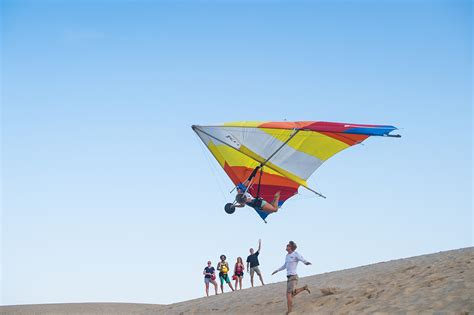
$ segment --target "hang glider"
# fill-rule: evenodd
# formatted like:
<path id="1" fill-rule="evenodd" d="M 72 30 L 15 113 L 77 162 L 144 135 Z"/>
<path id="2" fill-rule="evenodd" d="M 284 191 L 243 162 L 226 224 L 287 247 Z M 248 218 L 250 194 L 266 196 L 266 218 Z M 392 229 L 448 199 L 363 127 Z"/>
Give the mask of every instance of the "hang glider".
<path id="1" fill-rule="evenodd" d="M 267 202 L 271 202 L 277 192 L 281 192 L 278 204 L 280 207 L 288 199 L 297 194 L 300 185 L 322 197 L 326 198 L 308 186 L 307 180 L 324 162 L 337 153 L 345 149 L 362 142 L 371 136 L 400 137 L 400 135 L 391 135 L 391 131 L 398 130 L 395 126 L 357 124 L 311 121 L 283 122 L 250 122 L 244 121 L 205 126 L 193 125 L 192 128 L 197 134 L 224 170 L 235 186 L 243 189 L 255 198 L 260 198 Z M 259 209 L 255 209 L 264 222 L 269 213 Z M 227 204 L 226 211 L 230 208 Z"/>

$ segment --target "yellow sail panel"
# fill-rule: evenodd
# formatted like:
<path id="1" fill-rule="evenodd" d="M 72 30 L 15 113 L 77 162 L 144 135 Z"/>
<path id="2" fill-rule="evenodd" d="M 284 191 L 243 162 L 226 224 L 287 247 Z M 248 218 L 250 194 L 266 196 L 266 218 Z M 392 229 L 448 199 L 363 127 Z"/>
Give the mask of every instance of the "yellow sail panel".
<path id="1" fill-rule="evenodd" d="M 223 168 L 226 162 L 230 166 L 242 166 L 250 168 L 254 168 L 260 164 L 256 161 L 233 148 L 226 145 L 220 144 L 214 144 L 211 140 L 207 145 L 210 151 Z"/>
<path id="2" fill-rule="evenodd" d="M 322 161 L 325 161 L 337 153 L 351 146 L 343 142 L 318 132 L 301 130 L 287 143 L 289 147 L 317 158 Z M 289 137 L 295 132 L 292 130 L 279 129 L 259 128 L 264 132 L 281 141 L 282 143 L 289 139 Z"/>
<path id="3" fill-rule="evenodd" d="M 239 151 L 225 145 L 216 145 L 210 140 L 207 146 L 222 168 L 225 168 L 225 164 L 231 167 L 242 166 L 251 169 L 255 168 L 261 163 L 265 161 L 262 157 L 244 146 L 241 146 Z M 266 165 L 266 173 L 271 174 L 284 176 L 297 183 L 306 187 L 307 187 L 307 182 L 303 179 L 292 173 L 268 161 Z"/>

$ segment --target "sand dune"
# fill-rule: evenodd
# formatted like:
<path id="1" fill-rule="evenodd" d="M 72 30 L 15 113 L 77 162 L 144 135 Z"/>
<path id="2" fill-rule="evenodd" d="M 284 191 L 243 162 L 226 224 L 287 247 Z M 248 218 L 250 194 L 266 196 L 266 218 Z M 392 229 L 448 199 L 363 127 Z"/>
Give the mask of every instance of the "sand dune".
<path id="1" fill-rule="evenodd" d="M 363 313 L 444 314 L 474 314 L 474 247 L 461 249 L 374 264 L 366 266 L 301 278 L 299 284 L 308 284 L 312 291 L 309 295 L 305 291 L 295 298 L 293 314 L 359 314 Z M 104 303 L 61 304 L 4 306 L 0 308 L 0 314 L 213 314 L 286 314 L 285 288 L 287 283 L 281 282 L 259 287 L 167 305 Z"/>
<path id="2" fill-rule="evenodd" d="M 161 305 L 151 304 L 116 303 L 69 303 L 67 304 L 49 304 L 27 305 L 5 306 L 0 307 L 0 314 L 10 315 L 19 314 L 32 314 L 77 314 L 116 314 L 120 315 L 137 314 L 149 314 L 154 313 Z"/>

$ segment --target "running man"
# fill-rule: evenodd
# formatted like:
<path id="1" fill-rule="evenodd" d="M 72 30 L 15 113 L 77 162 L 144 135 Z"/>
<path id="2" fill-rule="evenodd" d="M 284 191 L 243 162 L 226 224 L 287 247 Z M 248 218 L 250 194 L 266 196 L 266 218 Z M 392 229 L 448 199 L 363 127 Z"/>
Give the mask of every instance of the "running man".
<path id="1" fill-rule="evenodd" d="M 255 253 L 253 248 L 249 248 L 251 249 L 249 250 L 251 255 L 248 256 L 246 261 L 247 263 L 247 271 L 250 272 L 250 277 L 251 285 L 253 288 L 254 284 L 253 280 L 254 278 L 254 273 L 257 273 L 261 282 L 262 286 L 264 285 L 263 279 L 261 273 L 259 269 L 259 263 L 258 258 L 261 248 L 261 241 L 259 238 L 259 244 L 258 249 Z"/>
<path id="2" fill-rule="evenodd" d="M 306 265 L 311 265 L 311 263 L 303 258 L 299 253 L 295 251 L 297 246 L 292 240 L 287 244 L 286 249 L 287 253 L 284 265 L 278 269 L 273 272 L 272 275 L 276 274 L 276 273 L 285 269 L 287 270 L 287 297 L 288 315 L 292 310 L 292 300 L 294 296 L 305 290 L 310 293 L 308 286 L 306 285 L 301 288 L 297 288 L 298 276 L 296 271 L 298 262 L 301 261 Z"/>

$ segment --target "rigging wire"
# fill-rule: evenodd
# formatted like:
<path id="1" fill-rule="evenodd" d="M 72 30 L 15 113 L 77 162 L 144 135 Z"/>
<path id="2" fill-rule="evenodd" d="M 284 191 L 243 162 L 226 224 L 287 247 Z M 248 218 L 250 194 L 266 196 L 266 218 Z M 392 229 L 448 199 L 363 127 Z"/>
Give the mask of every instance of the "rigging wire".
<path id="1" fill-rule="evenodd" d="M 212 173 L 213 173 L 213 177 L 215 177 L 217 182 L 217 186 L 219 187 L 220 192 L 221 192 L 224 203 L 227 202 L 228 198 L 225 193 L 223 188 L 225 184 L 224 183 L 223 178 L 219 175 L 220 173 L 215 164 L 215 160 L 212 160 L 207 152 L 207 148 L 196 133 L 195 134 L 195 135 L 198 139 L 199 144 L 200 142 L 200 147 L 202 151 L 204 156 L 205 156 Z"/>

